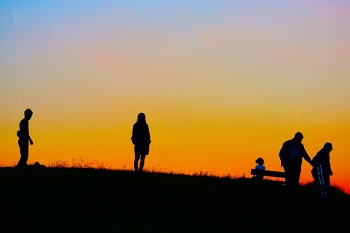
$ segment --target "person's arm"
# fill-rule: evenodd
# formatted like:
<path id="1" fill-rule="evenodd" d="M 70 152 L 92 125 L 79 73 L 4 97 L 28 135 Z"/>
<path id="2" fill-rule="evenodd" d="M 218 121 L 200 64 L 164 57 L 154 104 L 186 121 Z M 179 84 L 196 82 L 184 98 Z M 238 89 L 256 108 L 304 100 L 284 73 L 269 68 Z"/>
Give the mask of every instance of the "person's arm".
<path id="1" fill-rule="evenodd" d="M 29 131 L 29 124 L 28 122 L 27 127 L 28 139 L 31 145 L 33 145 L 33 142 L 30 136 Z"/>
<path id="2" fill-rule="evenodd" d="M 314 166 L 314 164 L 311 159 L 309 155 L 307 153 L 302 143 L 301 145 L 303 153 L 302 154 L 303 156 L 302 157 L 308 162 L 310 162 L 308 163 L 312 166 Z"/>
<path id="3" fill-rule="evenodd" d="M 33 145 L 33 142 L 28 132 L 28 138 L 31 145 Z"/>
<path id="4" fill-rule="evenodd" d="M 135 140 L 134 136 L 135 130 L 135 124 L 132 129 L 132 134 L 131 139 L 133 144 L 135 145 Z"/>
<path id="5" fill-rule="evenodd" d="M 281 162 L 281 167 L 285 166 L 284 165 L 284 164 L 286 157 L 287 149 L 287 145 L 286 147 L 287 142 L 285 142 L 284 144 L 283 142 L 282 148 L 280 150 L 279 155 Z"/>
<path id="6" fill-rule="evenodd" d="M 313 157 L 312 161 L 314 165 L 315 166 L 319 165 L 321 163 L 320 158 L 319 151 L 314 158 Z"/>
<path id="7" fill-rule="evenodd" d="M 329 170 L 329 175 L 332 176 L 333 174 L 331 167 L 330 160 L 327 161 Z"/>
<path id="8" fill-rule="evenodd" d="M 23 119 L 20 124 L 20 130 L 22 134 L 23 138 L 29 141 L 32 146 L 33 144 L 33 142 L 30 136 L 29 131 L 29 125 L 28 120 L 24 119 Z"/>
<path id="9" fill-rule="evenodd" d="M 150 133 L 148 125 L 147 126 L 147 136 L 149 141 L 149 145 L 151 143 L 150 134 Z"/>

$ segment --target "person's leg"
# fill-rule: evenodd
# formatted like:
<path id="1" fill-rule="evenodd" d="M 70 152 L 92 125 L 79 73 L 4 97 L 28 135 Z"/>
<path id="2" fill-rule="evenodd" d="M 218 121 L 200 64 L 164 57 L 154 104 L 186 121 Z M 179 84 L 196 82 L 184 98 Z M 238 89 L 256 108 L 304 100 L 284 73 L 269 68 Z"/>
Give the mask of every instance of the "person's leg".
<path id="1" fill-rule="evenodd" d="M 20 159 L 17 165 L 19 167 L 21 167 L 27 165 L 27 163 L 29 152 L 29 145 L 25 144 L 19 144 L 20 150 Z"/>
<path id="2" fill-rule="evenodd" d="M 286 175 L 286 189 L 288 197 L 290 195 L 291 197 L 294 193 L 295 187 L 294 183 L 295 185 L 293 174 L 288 174 L 290 175 Z"/>
<path id="3" fill-rule="evenodd" d="M 292 184 L 292 174 L 289 164 L 285 164 L 284 167 L 285 175 L 286 189 L 288 195 L 290 192 L 290 191 Z"/>
<path id="4" fill-rule="evenodd" d="M 297 192 L 299 185 L 300 175 L 300 171 L 297 167 L 294 172 L 293 170 L 293 172 L 291 184 L 291 190 L 289 190 L 293 193 L 291 194 L 295 194 Z"/>
<path id="5" fill-rule="evenodd" d="M 141 155 L 140 167 L 140 171 L 143 171 L 144 163 L 145 163 L 145 159 L 146 155 L 144 154 Z"/>
<path id="6" fill-rule="evenodd" d="M 312 171 L 311 171 L 313 179 L 314 179 L 314 185 L 320 184 L 319 183 L 319 181 L 317 169 L 316 167 L 313 167 Z"/>
<path id="7" fill-rule="evenodd" d="M 324 186 L 326 187 L 330 186 L 330 176 L 328 174 L 324 174 L 323 176 L 324 182 Z"/>
<path id="8" fill-rule="evenodd" d="M 290 191 L 292 195 L 296 194 L 296 193 L 298 189 L 300 177 L 301 167 L 301 165 L 298 160 L 292 160 L 290 165 L 291 175 L 291 182 Z"/>
<path id="9" fill-rule="evenodd" d="M 296 192 L 298 188 L 300 176 L 300 169 L 298 165 L 292 162 L 290 162 L 284 166 L 285 172 L 285 176 L 287 194 L 293 196 Z"/>
<path id="10" fill-rule="evenodd" d="M 138 162 L 140 158 L 140 154 L 139 154 L 135 152 L 134 166 L 134 170 L 137 171 L 138 171 Z"/>

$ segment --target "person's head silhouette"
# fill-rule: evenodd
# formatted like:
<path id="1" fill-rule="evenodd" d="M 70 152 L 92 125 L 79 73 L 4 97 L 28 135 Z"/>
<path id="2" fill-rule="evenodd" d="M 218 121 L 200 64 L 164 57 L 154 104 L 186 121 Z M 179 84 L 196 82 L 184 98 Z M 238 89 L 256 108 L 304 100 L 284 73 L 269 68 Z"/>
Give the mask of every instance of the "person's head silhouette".
<path id="1" fill-rule="evenodd" d="M 333 147 L 331 143 L 330 142 L 326 142 L 323 148 L 324 150 L 329 151 L 333 150 Z"/>
<path id="2" fill-rule="evenodd" d="M 32 110 L 31 109 L 27 109 L 24 111 L 24 115 L 26 119 L 30 120 L 33 114 Z"/>
<path id="3" fill-rule="evenodd" d="M 137 122 L 142 123 L 146 123 L 146 117 L 144 113 L 139 113 L 138 116 Z"/>
<path id="4" fill-rule="evenodd" d="M 264 165 L 264 161 L 263 158 L 259 157 L 256 161 L 256 163 L 260 165 Z"/>
<path id="5" fill-rule="evenodd" d="M 294 137 L 293 140 L 293 141 L 297 143 L 301 143 L 301 142 L 303 139 L 303 134 L 301 132 L 297 132 Z"/>

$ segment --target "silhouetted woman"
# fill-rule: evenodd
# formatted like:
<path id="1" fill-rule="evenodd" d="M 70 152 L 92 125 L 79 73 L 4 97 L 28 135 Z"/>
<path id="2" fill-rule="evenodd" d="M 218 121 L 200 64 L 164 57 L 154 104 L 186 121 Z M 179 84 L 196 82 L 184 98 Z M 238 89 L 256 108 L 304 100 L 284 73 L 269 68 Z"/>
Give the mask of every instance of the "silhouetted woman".
<path id="1" fill-rule="evenodd" d="M 132 135 L 131 139 L 133 144 L 134 144 L 134 150 L 135 154 L 134 167 L 135 171 L 142 171 L 144 166 L 145 158 L 149 153 L 149 146 L 151 142 L 150 138 L 150 134 L 148 125 L 146 122 L 146 117 L 144 113 L 140 113 L 139 112 L 137 121 L 133 126 Z M 138 166 L 139 161 L 141 157 L 140 165 Z"/>

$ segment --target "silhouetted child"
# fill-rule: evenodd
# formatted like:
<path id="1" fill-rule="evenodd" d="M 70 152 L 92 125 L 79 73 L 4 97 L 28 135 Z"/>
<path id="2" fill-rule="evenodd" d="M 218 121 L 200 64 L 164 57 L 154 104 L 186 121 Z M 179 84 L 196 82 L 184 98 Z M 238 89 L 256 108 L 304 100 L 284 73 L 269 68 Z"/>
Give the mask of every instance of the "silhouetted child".
<path id="1" fill-rule="evenodd" d="M 332 169 L 331 171 L 330 157 L 330 153 L 333 149 L 332 144 L 328 142 L 324 144 L 324 146 L 316 155 L 312 160 L 313 164 L 315 165 L 312 170 L 311 172 L 314 179 L 314 184 L 319 184 L 319 175 L 317 169 L 317 167 L 321 167 L 322 171 L 322 177 L 324 182 L 323 186 L 329 186 L 330 184 L 330 178 L 333 174 Z"/>
<path id="2" fill-rule="evenodd" d="M 264 162 L 263 158 L 260 157 L 255 161 L 257 164 L 255 167 L 256 170 L 265 170 Z M 255 177 L 260 180 L 263 180 L 263 175 L 256 175 Z"/>

